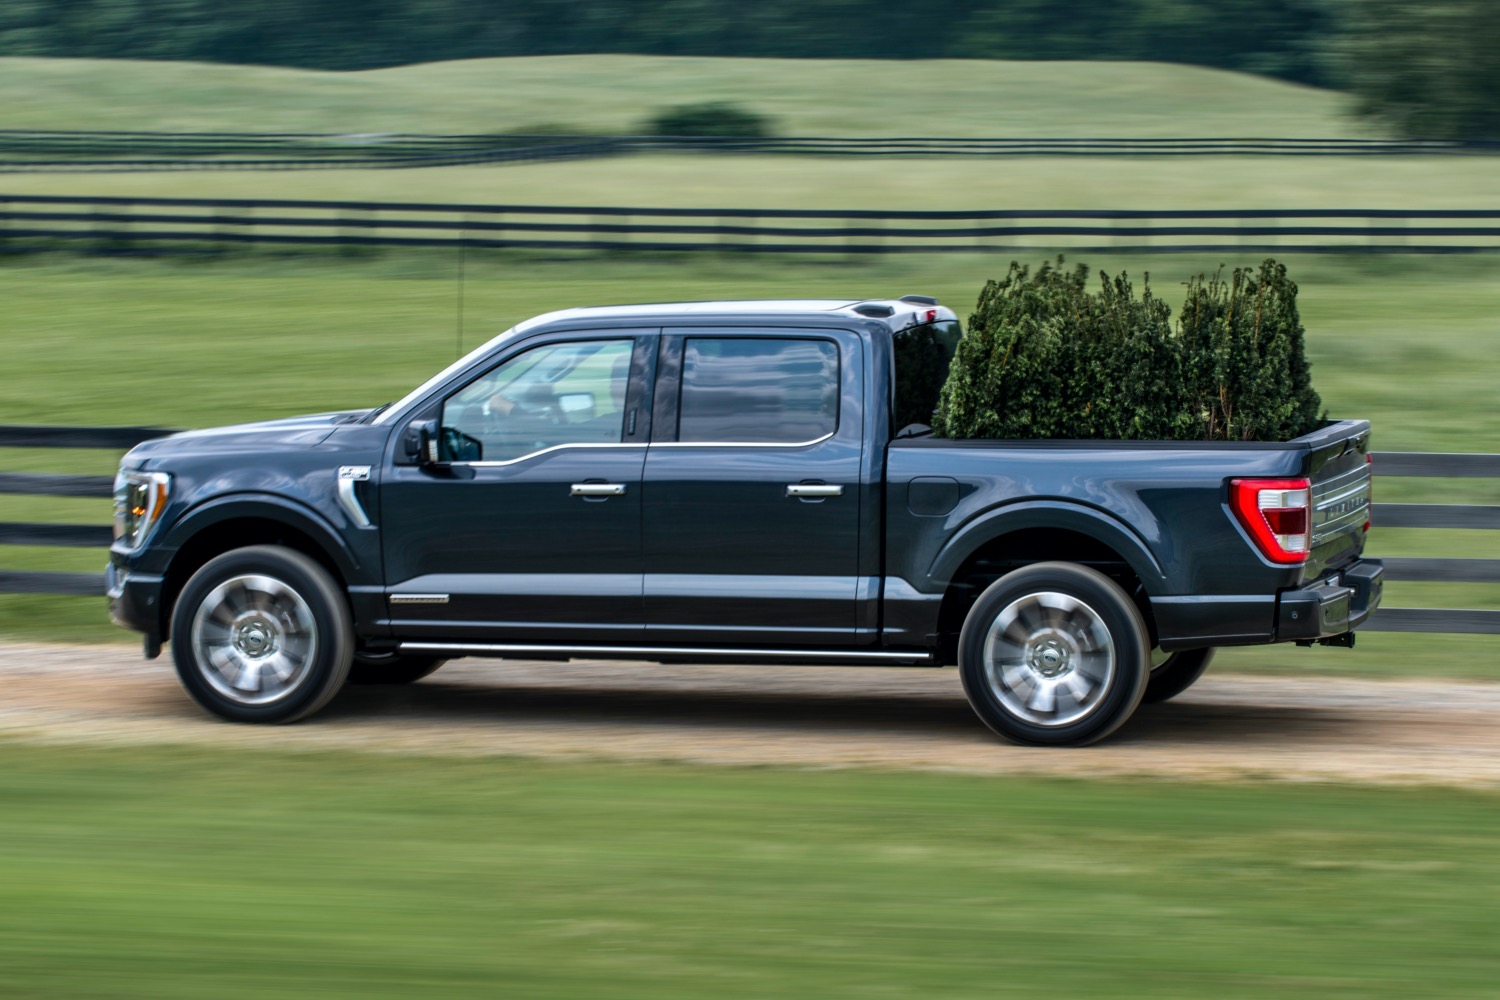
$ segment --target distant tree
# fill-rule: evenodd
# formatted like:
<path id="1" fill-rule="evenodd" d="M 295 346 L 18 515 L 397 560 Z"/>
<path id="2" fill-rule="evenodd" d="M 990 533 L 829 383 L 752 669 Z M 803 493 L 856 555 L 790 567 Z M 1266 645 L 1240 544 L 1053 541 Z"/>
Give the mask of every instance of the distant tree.
<path id="1" fill-rule="evenodd" d="M 674 106 L 658 112 L 645 126 L 646 134 L 660 136 L 739 138 L 764 138 L 772 134 L 771 122 L 767 117 L 731 102 L 714 101 Z"/>
<path id="2" fill-rule="evenodd" d="M 1423 4 L 1404 0 L 1355 0 L 1351 10 L 1348 50 L 1349 82 L 1359 100 L 1358 113 L 1389 125 L 1401 133 L 1414 138 L 1473 138 L 1500 139 L 1500 15 L 1494 0 L 1434 0 Z"/>
<path id="3" fill-rule="evenodd" d="M 226 3 L 221 0 L 0 0 L 0 55 L 192 60 L 348 70 L 448 59 L 576 53 L 607 53 L 798 58 L 921 59 L 931 58 L 1098 59 L 1178 61 L 1275 75 L 1310 83 L 1326 83 L 1319 58 L 1334 32 L 1329 7 L 1358 0 L 923 0 L 756 0 L 527 0 L 257 0 L 253 3 Z"/>
<path id="4" fill-rule="evenodd" d="M 1261 73 L 1323 86 L 1336 82 L 1337 62 L 1328 56 L 1339 27 L 1339 0 L 1007 0 L 978 5 L 956 34 L 953 53 L 971 58 L 1059 60 L 1083 59 L 1176 62 Z"/>

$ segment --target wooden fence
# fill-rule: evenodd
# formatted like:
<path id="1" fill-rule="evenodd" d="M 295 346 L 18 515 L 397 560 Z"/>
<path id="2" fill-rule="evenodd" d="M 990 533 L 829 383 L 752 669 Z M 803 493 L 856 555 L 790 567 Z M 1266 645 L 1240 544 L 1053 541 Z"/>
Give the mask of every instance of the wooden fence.
<path id="1" fill-rule="evenodd" d="M 124 450 L 142 441 L 172 433 L 168 430 L 133 427 L 45 427 L 0 425 L 0 447 L 77 448 Z M 1500 634 L 1500 610 L 1442 609 L 1383 607 L 1361 628 L 1371 631 Z M 1380 528 L 1418 528 L 1500 529 L 1500 505 L 1375 503 L 1372 518 Z M 1500 454 L 1382 453 L 1375 455 L 1375 477 L 1500 478 Z M 1388 580 L 1469 583 L 1500 583 L 1500 558 L 1384 558 Z M 0 522 L 0 545 L 97 548 L 104 563 L 113 532 L 110 526 Z M 112 496 L 113 477 L 25 472 L 0 472 L 0 494 L 108 499 Z M 103 596 L 104 582 L 102 570 L 97 573 L 82 573 L 0 570 L 0 593 L 13 593 Z"/>
<path id="2" fill-rule="evenodd" d="M 1489 140 L 1414 140 L 1260 137 L 1145 138 L 925 137 L 821 137 L 587 136 L 500 134 L 423 135 L 419 134 L 193 133 L 118 131 L 0 130 L 0 172 L 110 172 L 180 170 L 287 170 L 377 168 L 402 169 L 669 152 L 856 157 L 1209 156 L 1422 156 L 1485 155 L 1500 152 L 1500 142 Z"/>
<path id="3" fill-rule="evenodd" d="M 1054 249 L 1091 252 L 1336 253 L 1464 253 L 1500 250 L 1500 209 L 1266 209 L 1130 210 L 1017 209 L 919 211 L 579 206 L 21 195 L 0 193 L 0 252 L 21 253 L 67 247 L 112 254 L 217 252 L 230 245 L 262 244 L 305 247 L 469 247 L 568 250 L 831 254 L 1002 252 Z"/>

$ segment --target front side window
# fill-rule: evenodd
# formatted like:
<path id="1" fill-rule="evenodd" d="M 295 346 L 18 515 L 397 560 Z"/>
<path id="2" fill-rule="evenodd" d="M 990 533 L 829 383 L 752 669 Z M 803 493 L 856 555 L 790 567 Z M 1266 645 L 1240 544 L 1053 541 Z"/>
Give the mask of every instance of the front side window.
<path id="1" fill-rule="evenodd" d="M 539 346 L 515 356 L 474 381 L 444 402 L 439 456 L 445 461 L 505 461 L 564 444 L 617 443 L 623 440 L 624 408 L 633 340 L 564 342 Z"/>
<path id="2" fill-rule="evenodd" d="M 839 391 L 838 347 L 831 341 L 815 339 L 767 338 L 687 338 L 684 344 L 679 413 L 679 442 L 801 443 L 831 435 L 837 426 Z"/>

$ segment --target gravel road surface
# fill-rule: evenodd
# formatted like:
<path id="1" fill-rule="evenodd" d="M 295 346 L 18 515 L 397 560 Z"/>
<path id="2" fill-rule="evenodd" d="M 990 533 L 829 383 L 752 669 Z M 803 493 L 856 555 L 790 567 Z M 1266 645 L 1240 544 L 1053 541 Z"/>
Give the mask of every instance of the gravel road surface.
<path id="1" fill-rule="evenodd" d="M 1262 777 L 1286 780 L 1500 786 L 1500 685 L 1216 675 L 1212 671 L 1190 691 L 1167 705 L 1145 706 L 1123 730 L 1101 745 L 1079 749 L 1032 749 L 1008 745 L 987 731 L 967 707 L 955 670 L 812 667 L 667 666 L 639 663 L 459 660 L 413 686 L 346 689 L 324 712 L 293 726 L 265 727 L 222 723 L 202 713 L 179 687 L 169 656 L 147 663 L 134 647 L 0 643 L 0 738 L 33 742 L 94 744 L 181 744 L 213 749 L 239 746 L 671 761 L 724 765 L 787 765 L 1073 776 L 1136 775 L 1178 779 Z"/>

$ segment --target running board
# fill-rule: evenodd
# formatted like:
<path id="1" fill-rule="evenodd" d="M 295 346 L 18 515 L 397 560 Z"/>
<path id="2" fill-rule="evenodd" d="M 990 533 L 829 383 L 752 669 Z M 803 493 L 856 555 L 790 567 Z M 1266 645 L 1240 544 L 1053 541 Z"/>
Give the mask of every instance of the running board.
<path id="1" fill-rule="evenodd" d="M 401 653 L 439 654 L 505 657 L 523 655 L 560 656 L 583 658 L 592 656 L 653 658 L 660 657 L 684 658 L 703 657 L 736 659 L 754 662 L 769 660 L 809 661 L 818 662 L 836 661 L 876 664 L 932 665 L 933 653 L 925 651 L 857 651 L 818 649 L 762 649 L 727 647 L 588 646 L 533 644 L 493 644 L 421 642 L 405 641 L 398 644 Z"/>

